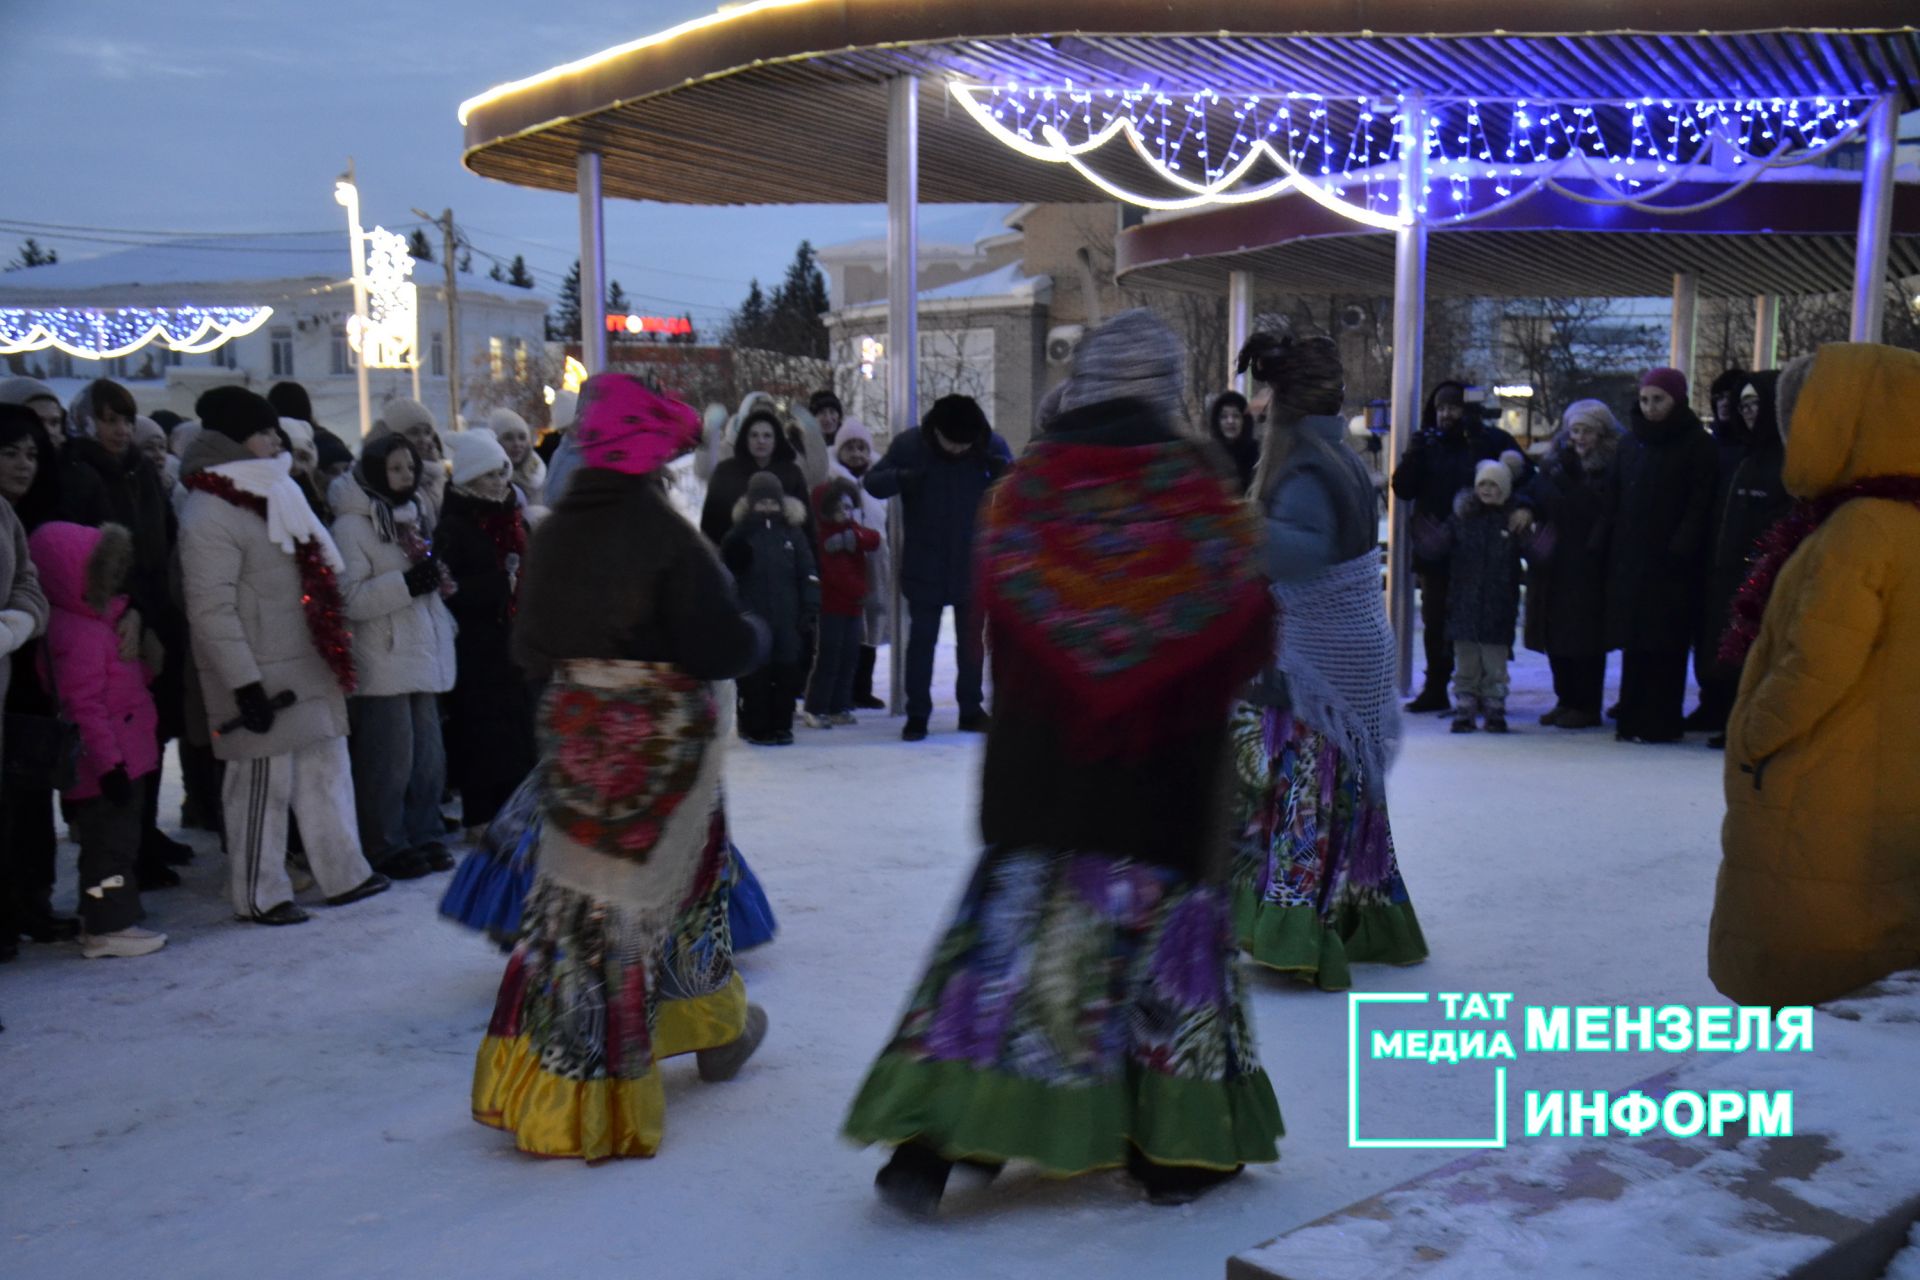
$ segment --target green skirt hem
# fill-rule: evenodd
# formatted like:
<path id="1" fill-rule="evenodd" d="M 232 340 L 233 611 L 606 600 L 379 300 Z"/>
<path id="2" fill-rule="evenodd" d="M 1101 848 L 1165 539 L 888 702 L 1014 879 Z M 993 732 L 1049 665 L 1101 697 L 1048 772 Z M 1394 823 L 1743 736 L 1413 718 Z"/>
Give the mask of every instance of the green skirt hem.
<path id="1" fill-rule="evenodd" d="M 874 1064 L 844 1123 L 843 1135 L 856 1143 L 898 1145 L 918 1138 L 951 1160 L 1030 1161 L 1053 1175 L 1066 1176 L 1125 1165 L 1130 1144 L 1155 1163 L 1224 1170 L 1277 1160 L 1276 1139 L 1285 1134 L 1279 1106 L 1264 1070 L 1223 1082 L 1180 1079 L 1134 1069 L 1125 1078 L 1084 1085 L 1055 1085 L 981 1069 L 960 1061 L 927 1062 L 890 1050 Z"/>
<path id="2" fill-rule="evenodd" d="M 1232 907 L 1233 933 L 1240 947 L 1261 966 L 1301 976 L 1325 991 L 1344 991 L 1352 988 L 1351 963 L 1410 965 L 1424 961 L 1430 954 L 1411 902 L 1369 905 L 1343 915 L 1338 928 L 1323 921 L 1313 907 L 1269 905 L 1248 887 L 1236 887 Z"/>

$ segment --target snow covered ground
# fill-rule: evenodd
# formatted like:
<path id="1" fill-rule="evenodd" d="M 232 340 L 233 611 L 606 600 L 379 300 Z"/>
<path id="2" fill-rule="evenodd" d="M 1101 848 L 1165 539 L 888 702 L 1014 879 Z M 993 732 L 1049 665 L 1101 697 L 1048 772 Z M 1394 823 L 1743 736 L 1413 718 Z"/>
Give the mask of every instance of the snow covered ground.
<path id="1" fill-rule="evenodd" d="M 729 758 L 735 832 L 772 898 L 783 932 L 740 966 L 773 1026 L 762 1052 L 735 1083 L 702 1086 L 688 1060 L 668 1066 L 669 1129 L 659 1158 L 597 1166 L 530 1159 L 467 1116 L 469 1073 L 503 963 L 496 951 L 433 912 L 446 877 L 418 881 L 290 930 L 240 926 L 229 919 L 221 857 L 206 836 L 185 888 L 147 898 L 172 945 L 149 960 L 82 962 L 75 947 L 32 947 L 0 973 L 0 1247 L 3 1273 L 19 1280 L 129 1268 L 164 1277 L 449 1275 L 1193 1277 L 1221 1275 L 1225 1258 L 1450 1159 L 1450 1153 L 1347 1148 L 1346 999 L 1252 975 L 1259 1042 L 1288 1124 L 1281 1158 L 1185 1209 L 1152 1208 L 1117 1174 L 1057 1183 L 1017 1172 L 980 1191 L 957 1175 L 938 1223 L 904 1222 L 878 1205 L 869 1185 L 880 1158 L 837 1139 L 844 1110 L 972 865 L 979 740 L 956 735 L 945 663 L 932 740 L 907 747 L 887 717 Z M 1621 746 L 1606 732 L 1564 733 L 1534 723 L 1549 704 L 1544 663 L 1529 653 L 1517 663 L 1512 737 L 1449 737 L 1443 718 L 1415 721 L 1390 788 L 1397 848 L 1434 957 L 1418 970 L 1355 969 L 1360 990 L 1513 991 L 1521 1004 L 1719 1004 L 1704 974 L 1705 935 L 1718 856 L 1721 758 L 1701 745 Z M 1488 1100 L 1432 1072 L 1394 1106 L 1463 1133 L 1483 1130 Z M 1665 1066 L 1625 1057 L 1595 1059 L 1548 1087 L 1620 1087 Z M 163 816 L 178 815 L 178 781 L 171 773 Z M 71 848 L 57 902 L 72 903 Z"/>

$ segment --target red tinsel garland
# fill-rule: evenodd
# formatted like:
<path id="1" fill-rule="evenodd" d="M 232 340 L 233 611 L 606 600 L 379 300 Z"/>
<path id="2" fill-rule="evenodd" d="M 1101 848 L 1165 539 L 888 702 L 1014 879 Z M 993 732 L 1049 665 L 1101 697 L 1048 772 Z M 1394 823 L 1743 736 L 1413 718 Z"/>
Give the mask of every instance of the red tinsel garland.
<path id="1" fill-rule="evenodd" d="M 1778 575 L 1791 555 L 1834 511 L 1852 499 L 1864 497 L 1902 501 L 1920 507 L 1920 475 L 1892 475 L 1867 478 L 1828 492 L 1813 500 L 1799 502 L 1761 537 L 1756 546 L 1752 569 L 1734 600 L 1730 623 L 1721 641 L 1718 657 L 1721 662 L 1737 670 L 1757 637 Z"/>
<path id="2" fill-rule="evenodd" d="M 353 662 L 351 633 L 345 622 L 344 605 L 333 568 L 328 564 L 316 539 L 298 541 L 294 555 L 302 583 L 302 599 L 311 639 L 345 695 L 352 695 L 358 686 Z M 188 488 L 204 492 L 265 519 L 268 511 L 265 499 L 239 490 L 229 479 L 204 470 L 182 480 Z"/>
<path id="3" fill-rule="evenodd" d="M 476 522 L 495 548 L 498 566 L 504 571 L 508 569 L 508 556 L 517 557 L 520 564 L 524 564 L 528 533 L 517 503 L 510 500 L 501 506 L 486 506 L 476 513 Z M 518 572 L 513 572 L 513 589 L 508 599 L 507 614 L 509 620 L 516 615 L 519 579 Z"/>

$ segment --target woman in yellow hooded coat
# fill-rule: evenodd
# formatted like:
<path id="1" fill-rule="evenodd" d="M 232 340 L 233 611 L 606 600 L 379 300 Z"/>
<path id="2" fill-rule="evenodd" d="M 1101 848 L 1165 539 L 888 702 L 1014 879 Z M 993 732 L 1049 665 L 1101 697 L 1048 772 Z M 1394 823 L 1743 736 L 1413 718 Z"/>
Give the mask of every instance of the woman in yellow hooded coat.
<path id="1" fill-rule="evenodd" d="M 1729 723 L 1724 784 L 1728 807 L 1709 944 L 1709 976 L 1720 991 L 1740 1003 L 1779 1006 L 1829 1001 L 1893 971 L 1920 966 L 1920 354 L 1878 345 L 1832 343 L 1814 357 L 1795 404 L 1786 401 L 1801 370 L 1790 366 L 1781 378 L 1781 424 L 1787 435 L 1784 485 L 1802 504 L 1769 535 L 1747 604 L 1765 606 Z"/>

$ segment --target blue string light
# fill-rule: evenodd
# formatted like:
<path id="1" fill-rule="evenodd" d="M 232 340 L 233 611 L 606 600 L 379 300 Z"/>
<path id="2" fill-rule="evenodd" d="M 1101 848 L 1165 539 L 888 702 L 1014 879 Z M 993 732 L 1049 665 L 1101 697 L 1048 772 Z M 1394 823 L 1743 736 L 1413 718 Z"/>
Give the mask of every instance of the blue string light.
<path id="1" fill-rule="evenodd" d="M 0 354 L 12 355 L 54 347 L 80 359 L 101 360 L 124 356 L 156 341 L 182 354 L 203 354 L 257 329 L 274 313 L 272 307 L 42 308 L 0 307 Z"/>

